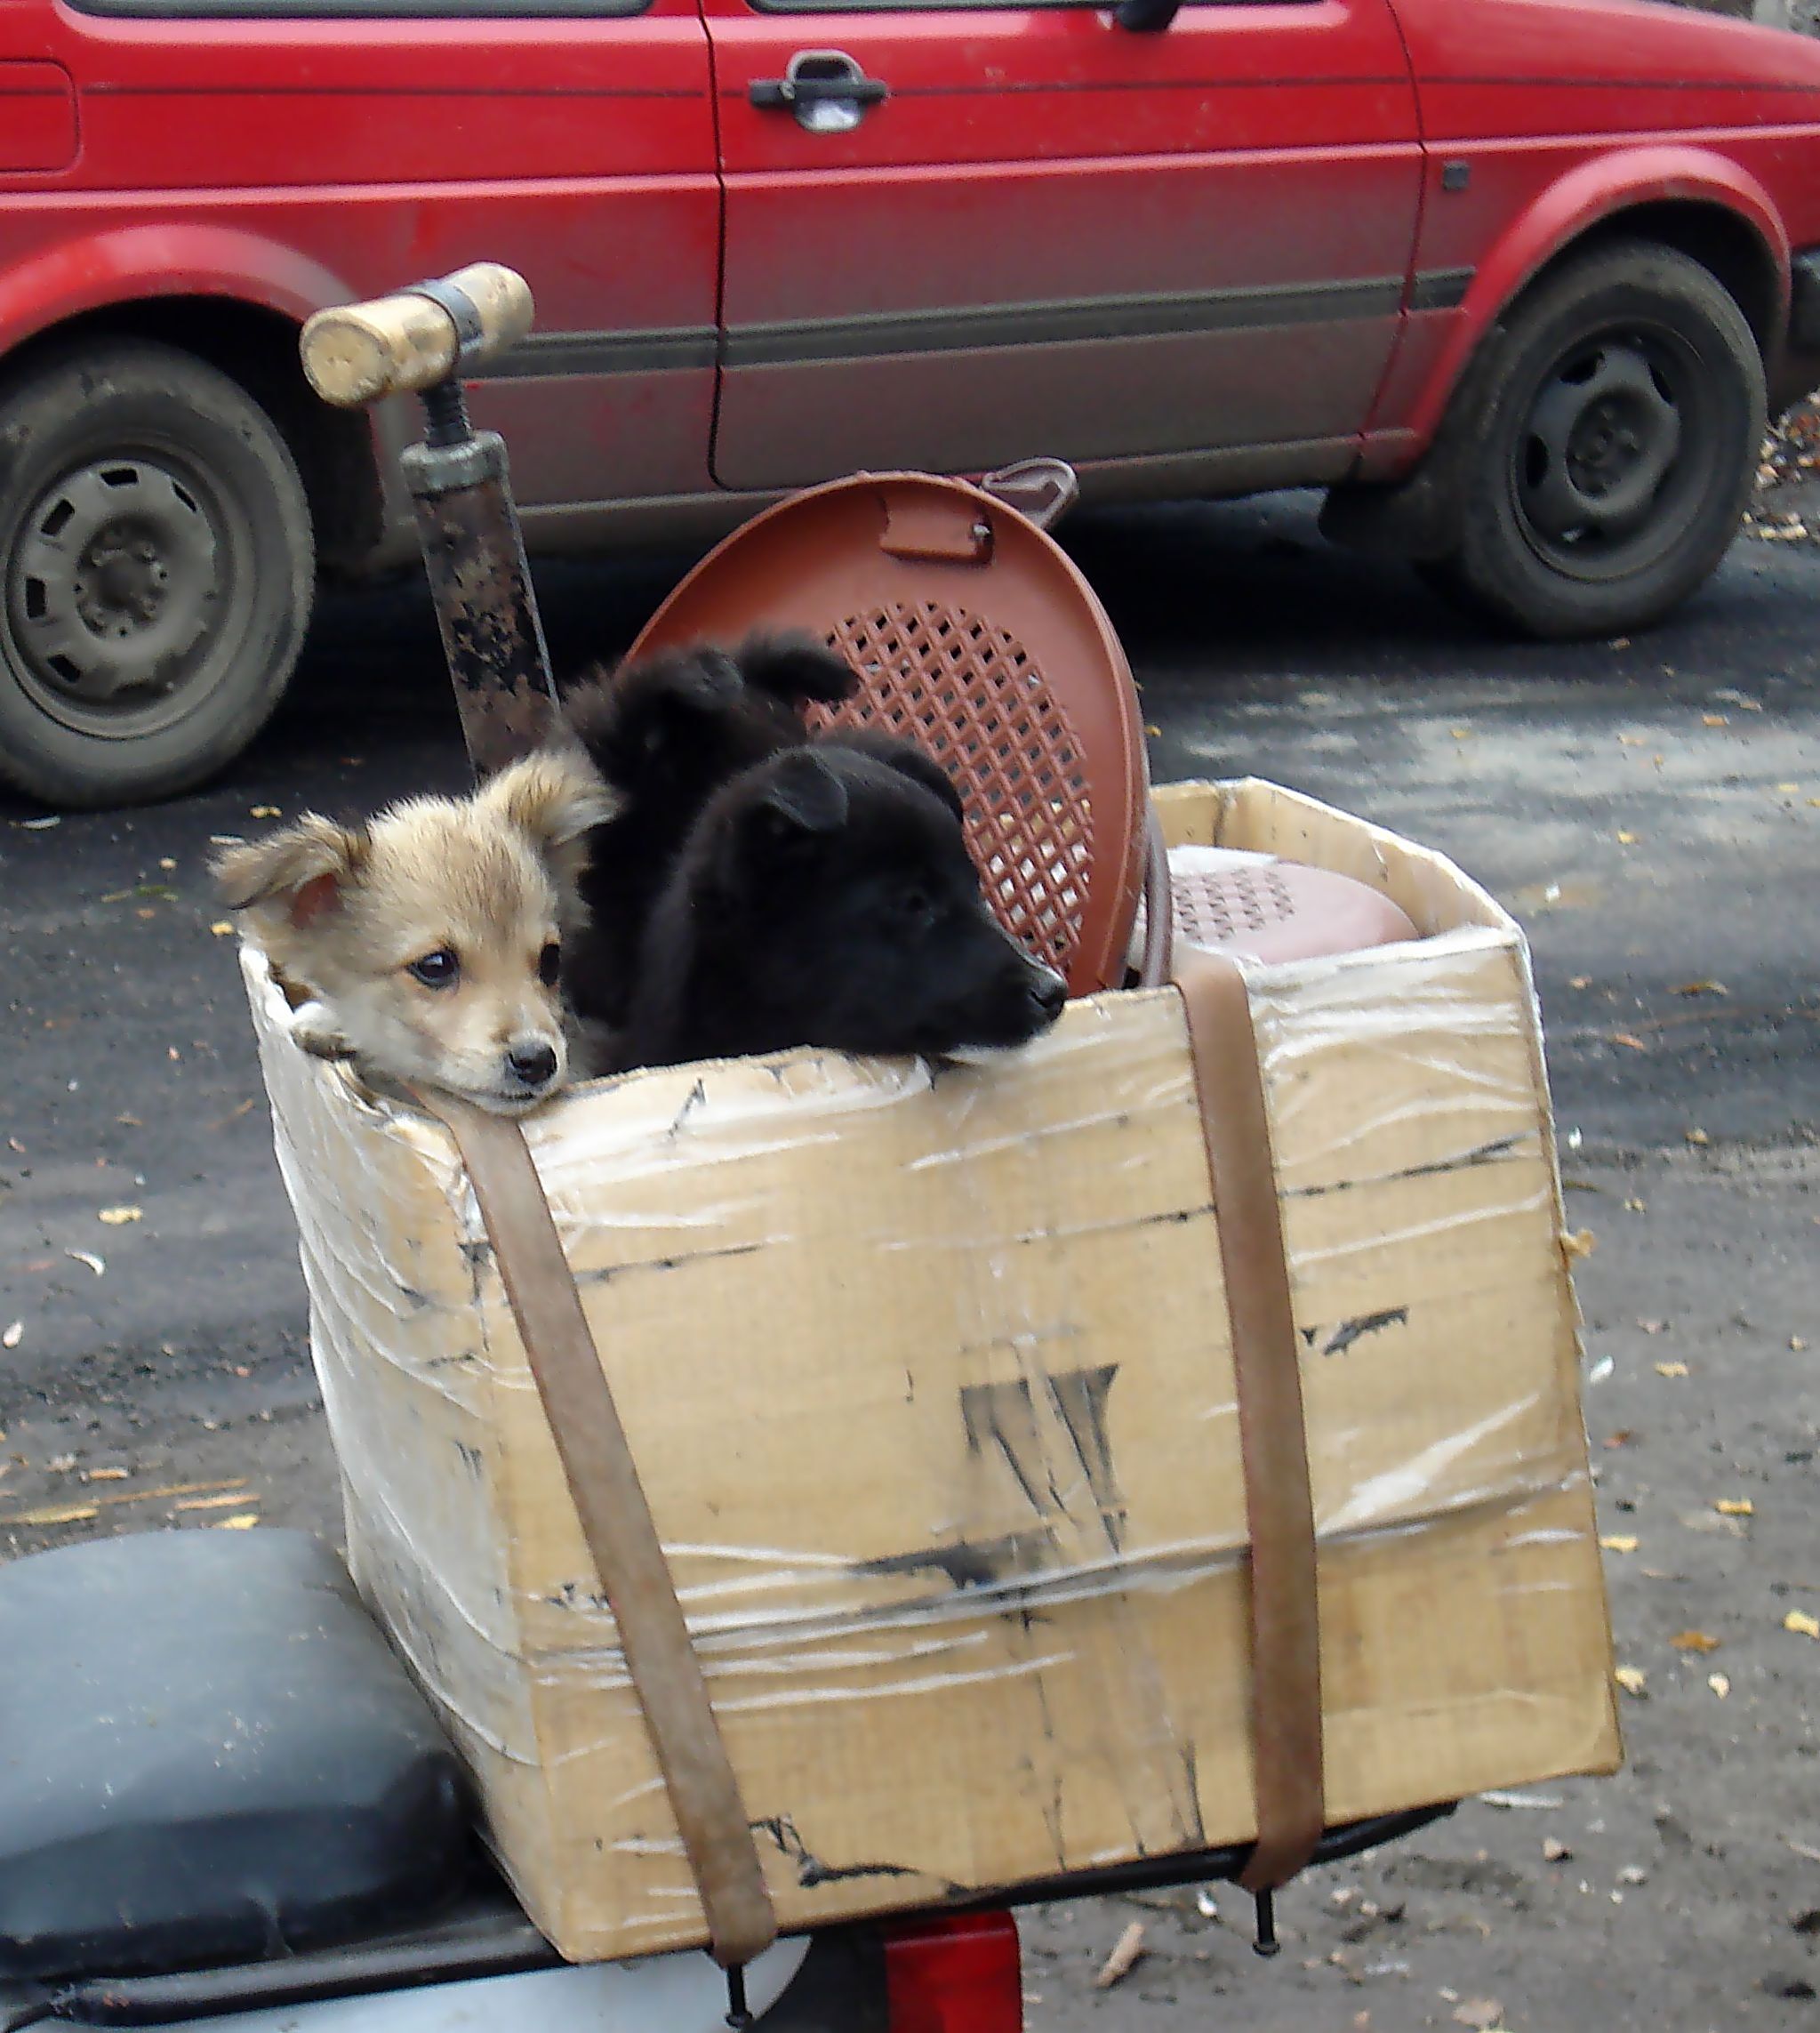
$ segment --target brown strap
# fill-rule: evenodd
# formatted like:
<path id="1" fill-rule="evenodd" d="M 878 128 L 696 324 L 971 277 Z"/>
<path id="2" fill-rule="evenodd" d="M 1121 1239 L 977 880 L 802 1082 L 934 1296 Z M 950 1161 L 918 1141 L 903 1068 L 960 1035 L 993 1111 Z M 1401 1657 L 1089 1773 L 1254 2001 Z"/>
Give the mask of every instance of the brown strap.
<path id="1" fill-rule="evenodd" d="M 714 1955 L 725 1967 L 743 1965 L 768 1946 L 777 1933 L 774 1915 L 737 1781 L 718 1729 L 655 1527 L 541 1185 L 519 1125 L 444 1097 L 418 1097 L 453 1132 L 472 1184 L 597 1571 L 605 1592 L 705 1914 Z"/>
<path id="2" fill-rule="evenodd" d="M 1198 1093 L 1210 1163 L 1231 1325 L 1250 1542 L 1254 1775 L 1259 1836 L 1240 1883 L 1254 1892 L 1280 1884 L 1309 1861 L 1325 1822 L 1316 1548 L 1296 1338 L 1262 1076 L 1244 972 L 1234 960 L 1178 943 L 1174 976 L 1184 1001 Z"/>

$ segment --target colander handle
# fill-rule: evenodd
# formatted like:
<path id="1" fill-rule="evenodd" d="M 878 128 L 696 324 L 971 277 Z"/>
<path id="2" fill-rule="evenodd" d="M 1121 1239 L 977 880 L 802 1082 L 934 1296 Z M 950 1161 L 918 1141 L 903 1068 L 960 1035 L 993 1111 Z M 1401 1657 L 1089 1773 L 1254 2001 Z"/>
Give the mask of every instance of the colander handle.
<path id="1" fill-rule="evenodd" d="M 1167 846 L 1153 801 L 1145 800 L 1143 893 L 1145 916 L 1144 942 L 1139 966 L 1139 986 L 1145 988 L 1159 987 L 1171 978 L 1174 941 L 1173 902 Z"/>
<path id="2" fill-rule="evenodd" d="M 980 488 L 1018 511 L 1039 529 L 1047 532 L 1078 499 L 1079 483 L 1073 468 L 1062 459 L 1039 457 L 1019 462 L 982 476 Z"/>

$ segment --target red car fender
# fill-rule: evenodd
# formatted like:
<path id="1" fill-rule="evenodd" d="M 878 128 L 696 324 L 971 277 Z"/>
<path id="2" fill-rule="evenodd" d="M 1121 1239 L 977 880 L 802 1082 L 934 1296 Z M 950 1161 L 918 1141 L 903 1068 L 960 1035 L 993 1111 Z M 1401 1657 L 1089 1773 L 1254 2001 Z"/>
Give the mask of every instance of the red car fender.
<path id="1" fill-rule="evenodd" d="M 1586 160 L 1549 186 L 1511 222 L 1478 267 L 1452 332 L 1407 422 L 1418 443 L 1426 445 L 1437 431 L 1448 400 L 1468 361 L 1506 305 L 1547 262 L 1596 223 L 1637 205 L 1665 200 L 1715 203 L 1748 224 L 1774 261 L 1777 279 L 1776 333 L 1785 327 L 1790 295 L 1790 245 L 1781 218 L 1760 183 L 1734 161 L 1714 151 L 1663 143 L 1623 149 Z"/>
<path id="2" fill-rule="evenodd" d="M 331 271 L 280 244 L 237 229 L 191 222 L 158 221 L 107 230 L 47 248 L 0 272 L 0 355 L 70 317 L 152 297 L 180 295 L 226 296 L 280 313 L 300 324 L 314 310 L 358 294 Z"/>

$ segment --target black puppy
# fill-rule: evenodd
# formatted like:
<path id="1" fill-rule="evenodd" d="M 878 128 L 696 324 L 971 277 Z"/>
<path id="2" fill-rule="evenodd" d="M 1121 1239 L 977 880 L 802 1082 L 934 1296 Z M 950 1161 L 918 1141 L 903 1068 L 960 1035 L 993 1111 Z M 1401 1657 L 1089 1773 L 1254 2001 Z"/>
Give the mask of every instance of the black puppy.
<path id="1" fill-rule="evenodd" d="M 633 973 L 644 926 L 694 821 L 717 788 L 748 766 L 807 738 L 801 714 L 805 703 L 836 703 L 850 695 L 858 679 L 842 658 L 804 635 L 755 636 L 731 652 L 708 647 L 661 654 L 613 675 L 592 678 L 565 695 L 563 716 L 605 782 L 622 795 L 620 811 L 588 834 L 589 866 L 581 888 L 589 923 L 565 949 L 564 983 L 569 1002 L 582 1018 L 612 1027 L 623 1024 L 629 1004 Z"/>
<path id="2" fill-rule="evenodd" d="M 969 1048 L 1016 1047 L 1053 1023 L 1066 999 L 1062 977 L 1027 956 L 991 917 L 963 838 L 960 800 L 938 764 L 918 750 L 884 737 L 856 735 L 791 749 L 748 769 L 717 793 L 702 812 L 646 929 L 622 1055 L 624 1065 L 655 1065 L 814 1044 L 857 1054 L 953 1056 Z"/>

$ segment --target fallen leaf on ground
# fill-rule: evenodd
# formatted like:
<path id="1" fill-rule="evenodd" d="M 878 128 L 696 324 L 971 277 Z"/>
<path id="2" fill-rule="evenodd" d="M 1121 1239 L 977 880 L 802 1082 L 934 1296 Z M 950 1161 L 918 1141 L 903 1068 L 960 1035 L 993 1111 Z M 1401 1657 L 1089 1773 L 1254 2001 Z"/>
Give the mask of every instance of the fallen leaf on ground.
<path id="1" fill-rule="evenodd" d="M 1653 1366 L 1660 1376 L 1669 1379 L 1684 1378 L 1688 1375 L 1688 1367 L 1684 1362 L 1658 1362 Z"/>
<path id="2" fill-rule="evenodd" d="M 1585 976 L 1578 976 L 1570 978 L 1569 986 L 1576 990 L 1583 990 L 1591 984 L 1591 977 Z"/>
<path id="3" fill-rule="evenodd" d="M 1647 1051 L 1648 1048 L 1645 1041 L 1632 1033 L 1625 1032 L 1619 1032 L 1612 1034 L 1612 1041 L 1640 1052 Z"/>
<path id="4" fill-rule="evenodd" d="M 1615 1669 L 1614 1677 L 1619 1686 L 1633 1697 L 1641 1698 L 1645 1695 L 1647 1683 L 1647 1672 L 1643 1669 L 1632 1667 L 1621 1666 Z"/>
<path id="5" fill-rule="evenodd" d="M 1711 1691 L 1720 1700 L 1728 1698 L 1731 1689 L 1731 1683 L 1728 1675 L 1722 1673 L 1716 1672 L 1708 1676 L 1707 1683 Z"/>
<path id="6" fill-rule="evenodd" d="M 1606 1449 L 1616 1449 L 1628 1444 L 1636 1437 L 1632 1429 L 1618 1429 L 1606 1436 L 1602 1443 Z"/>
<path id="7" fill-rule="evenodd" d="M 1632 746 L 1646 746 L 1647 737 L 1641 735 L 1620 734 L 1617 738 L 1621 745 Z"/>
<path id="8" fill-rule="evenodd" d="M 273 805 L 256 805 L 249 808 L 250 816 L 258 818 L 276 818 L 281 816 L 281 808 Z"/>
<path id="9" fill-rule="evenodd" d="M 1637 1325 L 1641 1331 L 1649 1336 L 1658 1335 L 1665 1330 L 1666 1322 L 1658 1319 L 1640 1318 L 1637 1322 Z"/>
<path id="10" fill-rule="evenodd" d="M 68 1505 L 44 1507 L 8 1515 L 0 1518 L 0 1526 L 45 1526 L 92 1520 L 99 1514 L 95 1506 Z"/>
<path id="11" fill-rule="evenodd" d="M 118 1206 L 98 1210 L 97 1218 L 106 1225 L 117 1226 L 140 1221 L 143 1217 L 143 1209 L 137 1206 Z"/>
<path id="12" fill-rule="evenodd" d="M 210 925 L 209 929 L 212 936 L 219 937 L 232 936 L 236 928 L 230 920 L 216 920 Z"/>
<path id="13" fill-rule="evenodd" d="M 1704 979 L 1688 982 L 1674 987 L 1672 992 L 1685 997 L 1706 995 L 1728 996 L 1728 991 L 1723 984 L 1715 980 Z"/>
<path id="14" fill-rule="evenodd" d="M 1487 1998 L 1466 1999 L 1455 2006 L 1451 2016 L 1455 2022 L 1475 2029 L 1475 2033 L 1488 2033 L 1501 2025 L 1503 2015 L 1501 2005 L 1497 2001 Z"/>
<path id="15" fill-rule="evenodd" d="M 1103 1989 L 1112 1988 L 1127 1974 L 1144 1952 L 1143 1941 L 1145 1927 L 1143 1922 L 1134 1921 L 1125 1929 L 1094 1979 L 1094 1988 Z"/>
<path id="16" fill-rule="evenodd" d="M 1639 1213 L 1647 1211 L 1647 1202 L 1640 1198 L 1627 1198 L 1624 1203 L 1625 1210 Z"/>
<path id="17" fill-rule="evenodd" d="M 1694 1129 L 1684 1132 L 1684 1140 L 1692 1146 L 1707 1146 L 1710 1143 L 1710 1137 L 1703 1129 Z"/>
<path id="18" fill-rule="evenodd" d="M 249 1500 L 244 1486 L 224 1493 L 188 1499 L 176 1502 L 172 1508 L 179 1511 L 191 1511 L 222 1508 L 243 1504 Z"/>
<path id="19" fill-rule="evenodd" d="M 1614 1553 L 1628 1555 L 1636 1551 L 1640 1542 L 1638 1537 L 1632 1535 L 1608 1535 L 1600 1537 L 1599 1543 L 1601 1548 Z"/>
<path id="20" fill-rule="evenodd" d="M 1748 1499 L 1722 1499 L 1715 1501 L 1714 1509 L 1724 1516 L 1754 1516 L 1754 1507 L 1752 1500 Z"/>
<path id="21" fill-rule="evenodd" d="M 11 1350 L 20 1346 L 24 1335 L 24 1324 L 22 1321 L 14 1321 L 0 1335 L 0 1346 Z"/>
<path id="22" fill-rule="evenodd" d="M 47 1517 L 35 1514 L 0 1516 L 0 1526 L 27 1523 L 36 1523 L 73 1522 L 77 1518 L 92 1518 L 100 1508 L 171 1499 L 196 1491 L 223 1487 L 216 1483 L 193 1483 L 144 1490 L 128 1490 L 92 1498 L 87 1505 L 71 1509 L 68 1517 Z M 75 1467 L 74 1457 L 58 1457 L 44 1465 L 52 1473 L 68 1472 Z M 253 1500 L 245 1488 L 245 1478 L 240 1478 L 234 1500 L 242 1503 Z"/>
<path id="23" fill-rule="evenodd" d="M 104 1275 L 106 1268 L 104 1260 L 99 1256 L 92 1252 L 77 1250 L 65 1250 L 65 1257 L 86 1266 L 98 1277 Z"/>
<path id="24" fill-rule="evenodd" d="M 1617 843 L 1626 845 L 1637 844 L 1640 837 L 1633 832 L 1621 830 L 1616 833 Z"/>
<path id="25" fill-rule="evenodd" d="M 124 1481 L 129 1479 L 130 1471 L 122 1466 L 104 1466 L 87 1471 L 84 1479 L 90 1481 Z"/>
<path id="26" fill-rule="evenodd" d="M 1799 793 L 1800 786 L 1794 783 L 1779 783 L 1775 787 L 1776 794 L 1792 795 Z"/>
<path id="27" fill-rule="evenodd" d="M 1798 1336 L 1791 1336 L 1789 1345 L 1792 1351 L 1799 1353 L 1806 1351 L 1807 1344 L 1803 1338 Z"/>
<path id="28" fill-rule="evenodd" d="M 1591 1257 L 1596 1248 L 1596 1237 L 1591 1229 L 1583 1229 L 1564 1233 L 1561 1239 L 1561 1245 L 1564 1254 L 1571 1260 L 1579 1260 Z"/>
<path id="29" fill-rule="evenodd" d="M 1709 1653 L 1719 1648 L 1720 1642 L 1704 1632 L 1694 1629 L 1687 1629 L 1672 1635 L 1668 1642 L 1674 1649 L 1702 1654 Z"/>
<path id="30" fill-rule="evenodd" d="M 256 1526 L 259 1522 L 258 1513 L 246 1513 L 212 1521 L 215 1529 L 245 1530 Z"/>
<path id="31" fill-rule="evenodd" d="M 1546 1861 L 1556 1862 L 1570 1859 L 1573 1854 L 1571 1847 L 1565 1842 L 1556 1837 L 1550 1837 L 1543 1840 L 1543 1853 Z"/>
<path id="32" fill-rule="evenodd" d="M 1704 725 L 1709 727 L 1717 727 L 1729 725 L 1728 716 L 1720 713 L 1706 713 L 1702 716 Z"/>
<path id="33" fill-rule="evenodd" d="M 1820 1640 L 1820 1620 L 1807 1613 L 1798 1611 L 1792 1611 L 1784 1618 L 1783 1627 L 1792 1634 L 1803 1635 L 1812 1639 Z"/>

